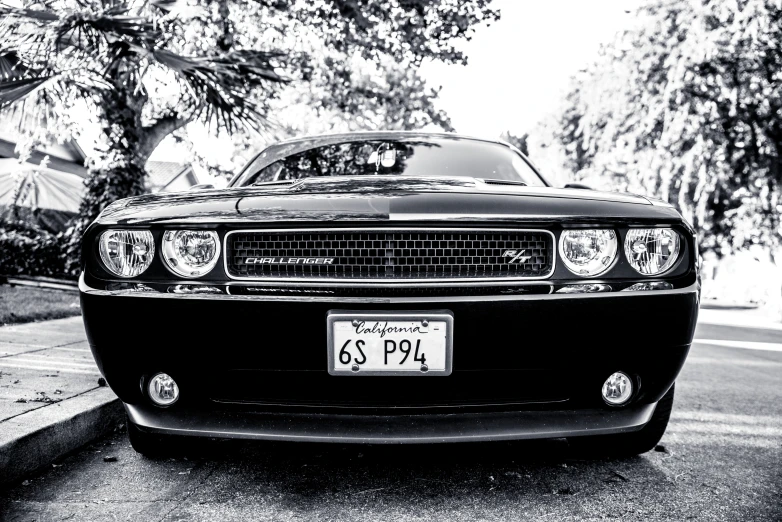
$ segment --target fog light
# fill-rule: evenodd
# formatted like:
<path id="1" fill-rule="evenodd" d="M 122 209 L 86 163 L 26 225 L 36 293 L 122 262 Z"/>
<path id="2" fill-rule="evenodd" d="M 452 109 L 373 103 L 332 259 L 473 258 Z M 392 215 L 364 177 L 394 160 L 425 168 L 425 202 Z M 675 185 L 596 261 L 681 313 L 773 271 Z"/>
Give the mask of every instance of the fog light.
<path id="1" fill-rule="evenodd" d="M 169 406 L 173 404 L 178 400 L 179 394 L 179 390 L 178 386 L 170 376 L 164 373 L 158 373 L 150 379 L 147 388 L 147 392 L 151 400 L 158 406 Z"/>
<path id="2" fill-rule="evenodd" d="M 626 403 L 630 398 L 633 392 L 633 387 L 631 379 L 628 375 L 622 372 L 615 372 L 604 382 L 602 389 L 602 394 L 603 398 L 608 404 L 616 406 Z"/>

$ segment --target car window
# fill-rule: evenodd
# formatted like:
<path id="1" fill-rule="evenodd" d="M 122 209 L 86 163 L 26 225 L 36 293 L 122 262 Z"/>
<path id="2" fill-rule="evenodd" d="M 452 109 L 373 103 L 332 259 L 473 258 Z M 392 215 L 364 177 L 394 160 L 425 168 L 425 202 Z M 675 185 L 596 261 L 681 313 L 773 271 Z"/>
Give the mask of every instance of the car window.
<path id="1" fill-rule="evenodd" d="M 272 181 L 292 180 L 317 176 L 403 175 L 416 176 L 460 176 L 520 182 L 536 186 L 546 185 L 524 159 L 508 147 L 495 143 L 467 140 L 444 139 L 365 140 L 326 145 L 295 153 L 268 164 L 261 157 L 256 162 L 258 166 L 251 165 L 238 181 L 237 186 L 245 186 Z"/>

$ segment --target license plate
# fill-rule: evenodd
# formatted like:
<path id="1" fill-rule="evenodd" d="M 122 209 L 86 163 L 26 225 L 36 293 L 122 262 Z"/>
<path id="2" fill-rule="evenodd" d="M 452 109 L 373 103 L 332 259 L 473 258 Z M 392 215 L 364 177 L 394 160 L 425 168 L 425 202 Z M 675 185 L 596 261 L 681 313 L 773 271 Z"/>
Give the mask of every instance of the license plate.
<path id="1" fill-rule="evenodd" d="M 331 375 L 418 375 L 422 376 L 435 375 L 445 376 L 451 373 L 452 363 L 453 315 L 449 311 L 417 312 L 390 312 L 374 313 L 343 311 L 331 311 L 327 317 L 328 339 L 328 370 Z"/>

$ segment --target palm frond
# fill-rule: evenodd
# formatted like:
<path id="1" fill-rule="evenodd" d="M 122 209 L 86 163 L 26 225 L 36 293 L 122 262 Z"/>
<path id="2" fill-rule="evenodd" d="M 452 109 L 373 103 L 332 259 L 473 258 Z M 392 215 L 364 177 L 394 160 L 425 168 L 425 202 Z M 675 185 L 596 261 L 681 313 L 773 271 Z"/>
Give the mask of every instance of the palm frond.
<path id="1" fill-rule="evenodd" d="M 270 52 L 247 50 L 236 50 L 210 59 L 211 63 L 224 69 L 228 70 L 233 69 L 237 75 L 249 81 L 266 81 L 280 83 L 285 83 L 290 80 L 281 76 L 276 71 L 279 67 L 278 62 L 284 59 L 283 53 L 277 52 Z"/>
<path id="2" fill-rule="evenodd" d="M 126 5 L 112 5 L 99 12 L 84 10 L 73 10 L 62 16 L 54 12 L 45 10 L 13 7 L 0 4 L 0 16 L 12 16 L 36 23 L 53 26 L 56 32 L 58 44 L 62 45 L 77 42 L 95 52 L 102 50 L 105 45 L 117 38 L 126 38 L 143 47 L 150 48 L 162 39 L 162 31 L 152 18 L 128 15 L 129 9 Z"/>
<path id="3" fill-rule="evenodd" d="M 16 51 L 6 51 L 0 50 L 0 80 L 6 80 L 4 81 L 18 79 L 24 76 L 26 69 L 21 62 Z"/>
<path id="4" fill-rule="evenodd" d="M 151 0 L 150 3 L 165 13 L 169 16 L 181 19 L 204 18 L 208 17 L 208 11 L 204 6 L 193 5 L 186 0 Z"/>
<path id="5" fill-rule="evenodd" d="M 190 103 L 197 116 L 205 121 L 215 121 L 231 132 L 240 124 L 257 131 L 267 127 L 267 123 L 248 98 L 253 90 L 268 83 L 283 83 L 289 81 L 276 72 L 277 67 L 274 62 L 283 56 L 279 53 L 272 53 L 257 51 L 236 51 L 219 56 L 205 57 L 187 57 L 165 50 L 156 50 L 151 53 L 156 61 L 176 73 L 187 85 L 191 93 Z"/>
<path id="6" fill-rule="evenodd" d="M 33 70 L 22 62 L 17 52 L 13 50 L 0 50 L 0 110 L 22 99 L 42 86 L 53 78 L 54 74 L 50 71 L 41 70 L 37 71 Z"/>
<path id="7" fill-rule="evenodd" d="M 42 86 L 48 81 L 52 79 L 52 76 L 44 75 L 46 76 L 33 77 L 0 82 L 0 110 L 22 99 L 34 91 Z"/>
<path id="8" fill-rule="evenodd" d="M 44 23 L 52 23 L 59 20 L 59 16 L 53 12 L 41 10 L 10 6 L 5 4 L 0 4 L 0 15 L 5 16 L 14 16 L 27 19 L 33 21 Z"/>
<path id="9" fill-rule="evenodd" d="M 81 73 L 76 77 L 67 70 L 62 71 L 49 66 L 34 65 L 24 62 L 16 51 L 0 50 L 0 111 L 4 110 L 29 96 L 37 91 L 39 101 L 44 100 L 52 104 L 62 101 L 76 93 L 85 98 L 94 96 L 101 89 L 108 88 L 108 83 L 103 79 L 94 75 L 85 74 L 80 68 Z M 0 41 L 5 34 L 0 31 Z M 79 63 L 74 63 L 74 69 Z"/>

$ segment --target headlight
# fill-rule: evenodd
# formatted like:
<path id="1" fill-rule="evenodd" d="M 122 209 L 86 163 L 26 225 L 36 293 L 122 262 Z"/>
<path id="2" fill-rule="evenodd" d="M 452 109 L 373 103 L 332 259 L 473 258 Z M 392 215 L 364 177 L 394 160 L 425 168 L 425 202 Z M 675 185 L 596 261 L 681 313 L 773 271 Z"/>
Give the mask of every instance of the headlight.
<path id="1" fill-rule="evenodd" d="M 150 266 L 155 254 L 154 236 L 149 231 L 121 230 L 107 230 L 100 235 L 99 244 L 100 258 L 108 271 L 117 276 L 127 278 L 138 276 Z"/>
<path id="2" fill-rule="evenodd" d="M 626 236 L 624 248 L 627 259 L 630 264 L 635 270 L 644 275 L 657 275 L 669 270 L 678 258 L 680 243 L 679 235 L 670 228 L 655 228 L 653 229 L 631 229 Z"/>
<path id="3" fill-rule="evenodd" d="M 177 231 L 168 231 L 164 234 L 161 248 L 164 261 L 170 270 L 176 274 L 188 278 L 200 277 L 211 271 L 218 262 L 220 251 L 220 246 L 218 234 L 213 231 L 191 230 L 181 230 Z"/>
<path id="4" fill-rule="evenodd" d="M 612 230 L 600 229 L 578 229 L 574 230 L 564 230 L 560 238 L 559 247 L 561 257 L 566 267 L 575 274 L 585 277 L 596 276 L 606 271 L 615 260 L 618 246 L 617 245 L 616 233 Z"/>

